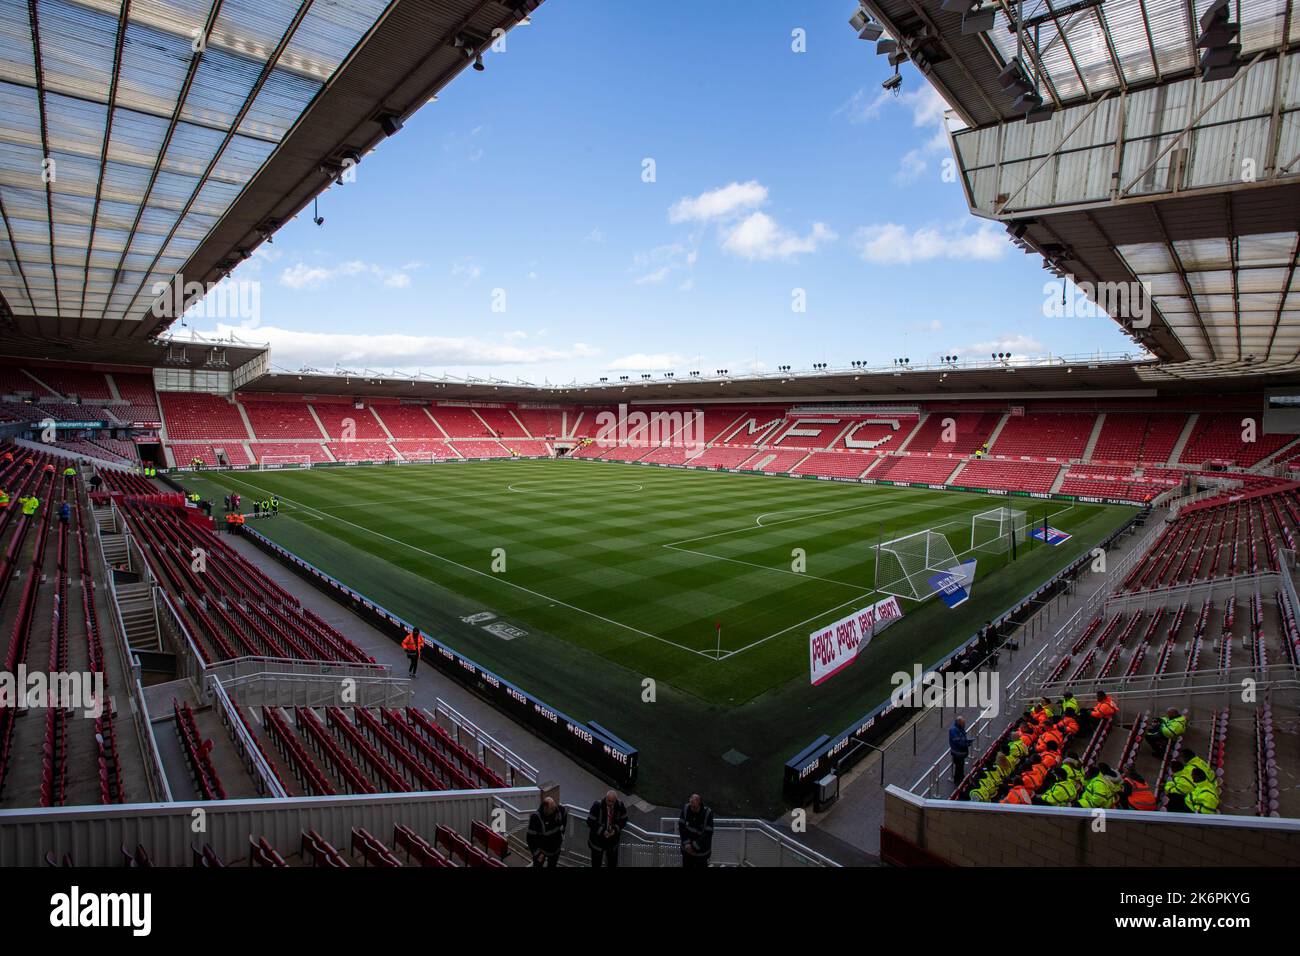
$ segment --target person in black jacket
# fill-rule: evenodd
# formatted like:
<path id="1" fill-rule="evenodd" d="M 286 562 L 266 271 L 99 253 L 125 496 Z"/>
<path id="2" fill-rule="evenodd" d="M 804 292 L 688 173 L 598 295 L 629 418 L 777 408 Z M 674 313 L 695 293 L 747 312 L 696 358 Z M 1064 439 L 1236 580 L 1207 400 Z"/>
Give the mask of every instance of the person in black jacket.
<path id="1" fill-rule="evenodd" d="M 551 797 L 547 797 L 542 802 L 538 809 L 531 814 L 528 827 L 526 842 L 531 855 L 534 867 L 556 867 L 563 842 L 567 820 L 567 811 Z"/>
<path id="2" fill-rule="evenodd" d="M 679 836 L 681 837 L 683 866 L 687 868 L 707 868 L 709 864 L 714 825 L 713 810 L 703 802 L 700 794 L 693 794 L 683 807 L 679 819 Z"/>
<path id="3" fill-rule="evenodd" d="M 599 868 L 603 865 L 610 867 L 618 867 L 618 850 L 622 832 L 628 821 L 627 809 L 614 790 L 609 790 L 604 799 L 594 802 L 589 812 L 587 823 L 589 831 L 588 845 L 591 851 L 592 867 Z"/>

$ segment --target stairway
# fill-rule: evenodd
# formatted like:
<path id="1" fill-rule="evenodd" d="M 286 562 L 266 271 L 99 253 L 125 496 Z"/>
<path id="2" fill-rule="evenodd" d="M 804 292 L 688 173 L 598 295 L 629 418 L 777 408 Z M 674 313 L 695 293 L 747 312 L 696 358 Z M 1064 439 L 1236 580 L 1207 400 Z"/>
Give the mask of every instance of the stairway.
<path id="1" fill-rule="evenodd" d="M 1106 413 L 1103 412 L 1098 415 L 1088 441 L 1081 457 L 1081 461 L 1085 463 L 1091 462 L 1094 452 L 1106 420 Z"/>
<path id="2" fill-rule="evenodd" d="M 157 624 L 157 619 L 152 592 L 154 586 L 147 581 L 131 584 L 121 584 L 116 587 L 119 612 L 129 647 L 135 651 L 158 651 L 162 649 Z"/>
<path id="3" fill-rule="evenodd" d="M 1166 463 L 1166 467 L 1174 467 L 1178 464 L 1182 454 L 1199 419 L 1199 413 L 1191 413 L 1176 442 Z"/>

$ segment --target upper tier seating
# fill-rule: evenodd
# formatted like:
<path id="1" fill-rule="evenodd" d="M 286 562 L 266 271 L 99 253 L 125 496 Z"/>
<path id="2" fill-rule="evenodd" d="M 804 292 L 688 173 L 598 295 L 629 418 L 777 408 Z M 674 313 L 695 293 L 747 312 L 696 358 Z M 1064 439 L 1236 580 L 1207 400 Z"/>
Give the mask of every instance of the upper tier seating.
<path id="1" fill-rule="evenodd" d="M 77 370 L 42 368 L 33 371 L 41 381 L 60 395 L 66 397 L 74 395 L 87 400 L 97 399 L 107 401 L 113 398 L 103 373 Z"/>
<path id="2" fill-rule="evenodd" d="M 1033 412 L 1020 416 L 1010 416 L 990 450 L 994 456 L 1048 458 L 1067 460 L 1082 457 L 1096 421 L 1095 413 L 1044 413 Z"/>
<path id="3" fill-rule="evenodd" d="M 1199 464 L 1213 460 L 1228 461 L 1244 467 L 1253 465 L 1294 441 L 1295 435 L 1265 434 L 1259 416 L 1239 412 L 1235 413 L 1201 413 L 1179 460 L 1185 464 Z M 1253 420 L 1254 441 L 1249 443 L 1242 440 L 1248 428 L 1243 422 L 1248 419 Z"/>
<path id="4" fill-rule="evenodd" d="M 526 431 L 509 409 L 489 408 L 479 408 L 475 410 L 480 418 L 485 422 L 492 433 L 501 438 L 525 438 L 529 437 Z"/>
<path id="5" fill-rule="evenodd" d="M 355 409 L 351 404 L 339 403 L 313 403 L 313 407 L 331 439 L 343 441 L 371 441 L 384 442 L 388 441 L 388 436 L 375 418 L 370 408 Z"/>
<path id="6" fill-rule="evenodd" d="M 324 438 L 307 404 L 300 401 L 277 401 L 255 400 L 242 403 L 257 440 L 264 442 L 271 441 L 288 441 L 319 440 Z"/>
<path id="7" fill-rule="evenodd" d="M 126 406 L 113 406 L 113 412 L 120 419 L 124 421 L 157 422 L 160 418 L 152 376 L 116 373 L 112 376 L 120 397 L 130 404 Z"/>
<path id="8" fill-rule="evenodd" d="M 1187 420 L 1187 413 L 1169 413 L 1109 412 L 1106 417 L 1091 457 L 1092 462 L 1143 462 L 1159 464 L 1166 463 Z"/>
<path id="9" fill-rule="evenodd" d="M 0 394 L 7 395 L 21 394 L 39 397 L 44 396 L 53 397 L 53 393 L 48 389 L 43 387 L 21 369 L 13 366 L 0 366 Z"/>
<path id="10" fill-rule="evenodd" d="M 443 440 L 444 435 L 425 411 L 425 406 L 417 405 L 382 405 L 372 407 L 372 412 L 380 418 L 397 441 Z"/>
<path id="11" fill-rule="evenodd" d="M 557 409 L 536 409 L 520 408 L 515 410 L 515 414 L 526 428 L 532 437 L 541 439 L 563 437 L 563 413 Z"/>
<path id="12" fill-rule="evenodd" d="M 221 439 L 248 440 L 250 436 L 237 406 L 219 396 L 202 393 L 159 392 L 168 441 L 192 441 L 211 442 Z"/>
<path id="13" fill-rule="evenodd" d="M 452 406 L 431 406 L 429 410 L 451 439 L 463 438 L 493 438 L 492 432 L 472 408 Z"/>
<path id="14" fill-rule="evenodd" d="M 965 413 L 934 409 L 929 415 L 904 450 L 913 455 L 928 453 L 963 455 L 973 453 L 982 447 L 996 427 L 1001 415 L 995 412 Z M 952 419 L 954 429 L 953 442 L 944 441 L 947 419 Z"/>

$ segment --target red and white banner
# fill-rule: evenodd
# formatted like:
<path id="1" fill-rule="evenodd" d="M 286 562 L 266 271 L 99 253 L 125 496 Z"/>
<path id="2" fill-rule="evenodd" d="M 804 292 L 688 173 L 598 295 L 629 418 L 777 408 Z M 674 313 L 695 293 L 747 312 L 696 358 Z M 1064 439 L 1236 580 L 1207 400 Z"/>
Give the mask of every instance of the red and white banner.
<path id="1" fill-rule="evenodd" d="M 875 635 L 902 617 L 903 613 L 896 597 L 890 596 L 884 600 L 860 610 L 810 634 L 810 680 L 813 685 L 819 684 L 851 664 Z"/>

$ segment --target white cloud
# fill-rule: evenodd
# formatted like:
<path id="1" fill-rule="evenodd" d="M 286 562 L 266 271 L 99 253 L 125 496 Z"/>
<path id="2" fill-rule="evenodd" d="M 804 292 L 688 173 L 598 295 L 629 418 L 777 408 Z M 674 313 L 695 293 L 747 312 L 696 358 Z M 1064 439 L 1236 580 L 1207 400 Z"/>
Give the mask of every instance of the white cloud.
<path id="1" fill-rule="evenodd" d="M 477 280 L 482 274 L 482 268 L 470 257 L 465 257 L 451 264 L 451 276 L 465 280 L 463 284 L 468 285 Z"/>
<path id="2" fill-rule="evenodd" d="M 634 280 L 634 284 L 638 285 L 653 284 L 658 284 L 668 277 L 672 270 L 672 266 L 664 266 L 650 273 L 639 277 Z"/>
<path id="3" fill-rule="evenodd" d="M 690 360 L 677 353 L 635 353 L 615 359 L 605 367 L 610 371 L 647 371 L 670 370 L 681 367 Z"/>
<path id="4" fill-rule="evenodd" d="M 331 278 L 330 270 L 320 267 L 312 267 L 300 262 L 282 271 L 280 278 L 281 284 L 297 290 L 318 288 Z"/>
<path id="5" fill-rule="evenodd" d="M 683 197 L 669 209 L 669 220 L 674 223 L 715 221 L 761 205 L 768 199 L 768 189 L 756 181 L 752 180 L 742 184 L 734 182 L 726 186 L 706 192 L 694 197 Z"/>
<path id="6" fill-rule="evenodd" d="M 585 243 L 603 244 L 605 240 L 604 233 L 598 227 L 593 229 L 581 240 Z"/>
<path id="7" fill-rule="evenodd" d="M 991 223 L 984 223 L 972 232 L 961 226 L 953 228 L 921 227 L 912 230 L 895 222 L 862 227 L 855 233 L 853 241 L 862 260 L 876 264 L 903 265 L 938 259 L 990 261 L 1000 258 L 1010 247 L 1005 233 Z"/>
<path id="8" fill-rule="evenodd" d="M 505 337 L 508 341 L 514 341 L 526 339 L 528 338 L 528 332 L 521 330 L 506 332 Z"/>
<path id="9" fill-rule="evenodd" d="M 308 366 L 332 369 L 335 365 L 383 368 L 414 369 L 428 367 L 485 366 L 519 364 L 536 364 L 557 361 L 592 358 L 598 352 L 586 344 L 576 343 L 567 348 L 530 347 L 467 337 L 424 336 L 401 334 L 356 334 L 308 332 L 277 327 L 219 324 L 212 334 L 223 337 L 232 333 L 246 341 L 266 342 L 271 346 L 273 359 L 277 365 L 288 368 Z"/>
<path id="10" fill-rule="evenodd" d="M 358 260 L 350 260 L 333 267 L 318 265 L 310 265 L 300 262 L 282 271 L 280 279 L 281 284 L 295 290 L 312 290 L 320 288 L 336 278 L 354 279 L 361 276 L 372 276 L 390 288 L 407 288 L 412 283 L 408 272 L 422 267 L 419 262 L 411 262 L 396 270 Z"/>
<path id="11" fill-rule="evenodd" d="M 637 285 L 657 284 L 662 282 L 675 272 L 691 270 L 698 260 L 698 250 L 692 246 L 682 243 L 672 243 L 659 246 L 645 253 L 637 253 L 634 257 L 633 271 L 642 273 L 632 281 Z"/>
<path id="12" fill-rule="evenodd" d="M 723 232 L 723 250 L 745 259 L 766 261 L 791 258 L 799 254 L 815 252 L 817 248 L 838 238 L 835 232 L 823 223 L 814 223 L 810 232 L 802 237 L 781 228 L 767 213 L 755 212 Z"/>

